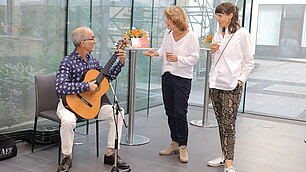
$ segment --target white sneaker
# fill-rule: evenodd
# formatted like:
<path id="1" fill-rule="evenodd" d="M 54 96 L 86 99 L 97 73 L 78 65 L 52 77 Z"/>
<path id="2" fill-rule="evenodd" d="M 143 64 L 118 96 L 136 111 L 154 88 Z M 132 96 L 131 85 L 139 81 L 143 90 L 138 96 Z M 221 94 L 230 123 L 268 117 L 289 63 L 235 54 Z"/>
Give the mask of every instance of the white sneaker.
<path id="1" fill-rule="evenodd" d="M 219 157 L 212 160 L 208 161 L 207 165 L 210 166 L 220 166 L 225 164 L 225 159 L 223 155 Z"/>
<path id="2" fill-rule="evenodd" d="M 232 166 L 231 166 L 227 168 L 224 168 L 224 172 L 237 172 L 235 170 L 237 169 Z"/>

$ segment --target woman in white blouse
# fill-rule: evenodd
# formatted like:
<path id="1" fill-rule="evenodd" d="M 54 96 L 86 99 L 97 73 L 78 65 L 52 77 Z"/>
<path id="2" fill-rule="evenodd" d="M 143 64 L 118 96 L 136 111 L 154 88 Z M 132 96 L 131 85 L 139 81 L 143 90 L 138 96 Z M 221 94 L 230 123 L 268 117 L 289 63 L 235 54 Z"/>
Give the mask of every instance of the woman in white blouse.
<path id="1" fill-rule="evenodd" d="M 162 91 L 165 111 L 168 118 L 168 123 L 170 130 L 170 134 L 172 141 L 168 148 L 158 153 L 161 155 L 170 155 L 174 153 L 179 153 L 179 158 L 181 162 L 186 163 L 188 162 L 187 144 L 188 140 L 188 128 L 187 113 L 188 103 L 191 87 L 191 81 L 193 77 L 193 71 L 194 65 L 199 61 L 199 42 L 196 34 L 188 29 L 187 16 L 183 9 L 177 5 L 164 9 L 164 14 L 166 18 L 165 22 L 167 25 L 167 29 L 165 33 L 161 47 L 158 51 L 150 50 L 142 53 L 145 55 L 152 56 L 155 61 L 163 59 L 162 70 Z"/>
<path id="2" fill-rule="evenodd" d="M 222 156 L 207 162 L 209 166 L 216 166 L 225 165 L 224 172 L 235 172 L 235 169 L 232 165 L 234 156 L 235 134 L 235 126 L 236 118 L 241 98 L 243 85 L 246 81 L 249 74 L 254 67 L 254 62 L 251 43 L 251 38 L 249 32 L 245 29 L 241 27 L 238 21 L 238 7 L 229 2 L 224 2 L 216 7 L 215 11 L 216 17 L 220 27 L 214 35 L 213 42 L 210 46 L 212 57 L 211 71 L 209 77 L 209 87 L 212 103 L 219 128 L 219 132 L 222 151 Z"/>

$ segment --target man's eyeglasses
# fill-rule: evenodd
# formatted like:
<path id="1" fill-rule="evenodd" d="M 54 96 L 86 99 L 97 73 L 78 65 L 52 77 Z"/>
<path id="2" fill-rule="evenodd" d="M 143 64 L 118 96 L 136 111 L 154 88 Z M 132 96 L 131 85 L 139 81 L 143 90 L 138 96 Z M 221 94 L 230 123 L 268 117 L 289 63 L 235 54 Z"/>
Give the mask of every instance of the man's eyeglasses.
<path id="1" fill-rule="evenodd" d="M 81 41 L 92 41 L 97 40 L 95 38 L 92 38 L 88 39 L 84 39 Z"/>

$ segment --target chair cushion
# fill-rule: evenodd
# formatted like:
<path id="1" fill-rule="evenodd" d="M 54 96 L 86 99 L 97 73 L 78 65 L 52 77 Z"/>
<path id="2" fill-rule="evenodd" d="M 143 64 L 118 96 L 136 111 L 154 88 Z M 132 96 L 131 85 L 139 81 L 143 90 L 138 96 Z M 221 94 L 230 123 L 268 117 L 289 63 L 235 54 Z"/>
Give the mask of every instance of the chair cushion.
<path id="1" fill-rule="evenodd" d="M 56 114 L 56 110 L 50 110 L 46 111 L 43 111 L 38 114 L 39 117 L 43 117 L 56 122 L 60 123 L 60 120 Z"/>
<path id="2" fill-rule="evenodd" d="M 45 111 L 39 112 L 41 113 L 37 116 L 42 117 L 43 117 L 56 122 L 60 123 L 60 119 L 58 117 L 56 113 L 56 110 L 48 110 L 50 111 Z M 84 122 L 88 121 L 88 119 L 84 119 L 80 117 L 78 117 L 76 122 Z M 76 115 L 77 117 L 79 116 L 77 115 Z"/>

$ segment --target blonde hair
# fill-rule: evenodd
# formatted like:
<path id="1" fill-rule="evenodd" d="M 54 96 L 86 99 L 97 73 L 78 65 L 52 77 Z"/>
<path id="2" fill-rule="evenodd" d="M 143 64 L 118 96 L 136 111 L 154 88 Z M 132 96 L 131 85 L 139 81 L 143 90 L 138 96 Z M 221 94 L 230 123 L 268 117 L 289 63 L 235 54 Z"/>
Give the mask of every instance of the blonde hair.
<path id="1" fill-rule="evenodd" d="M 187 16 L 185 12 L 182 7 L 178 6 L 171 6 L 173 7 L 169 7 L 164 10 L 164 15 L 165 15 L 167 19 L 171 20 L 174 25 L 181 31 L 184 31 L 188 29 L 188 25 Z"/>

